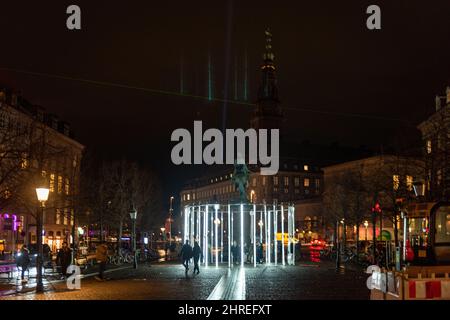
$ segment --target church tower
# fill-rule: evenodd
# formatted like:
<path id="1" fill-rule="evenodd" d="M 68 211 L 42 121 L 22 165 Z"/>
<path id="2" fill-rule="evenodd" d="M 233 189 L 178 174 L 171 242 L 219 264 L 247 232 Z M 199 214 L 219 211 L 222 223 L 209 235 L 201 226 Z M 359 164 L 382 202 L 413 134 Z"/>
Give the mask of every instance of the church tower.
<path id="1" fill-rule="evenodd" d="M 283 113 L 279 104 L 278 92 L 276 76 L 276 69 L 274 61 L 274 55 L 272 49 L 272 34 L 268 28 L 265 32 L 265 39 L 266 43 L 265 48 L 265 52 L 263 56 L 263 63 L 261 67 L 262 74 L 260 85 L 258 91 L 258 95 L 256 109 L 250 121 L 251 127 L 257 130 L 262 129 L 281 129 L 283 117 Z"/>

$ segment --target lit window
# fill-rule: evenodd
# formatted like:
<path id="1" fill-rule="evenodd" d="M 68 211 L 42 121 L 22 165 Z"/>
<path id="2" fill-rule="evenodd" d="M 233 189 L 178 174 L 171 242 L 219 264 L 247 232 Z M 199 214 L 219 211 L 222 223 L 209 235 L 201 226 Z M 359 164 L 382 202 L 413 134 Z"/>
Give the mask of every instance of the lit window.
<path id="1" fill-rule="evenodd" d="M 21 168 L 24 169 L 28 168 L 29 163 L 27 157 L 28 156 L 24 153 L 23 155 L 22 153 Z"/>
<path id="2" fill-rule="evenodd" d="M 189 202 L 190 198 L 190 194 L 187 194 L 187 199 Z"/>
<path id="3" fill-rule="evenodd" d="M 55 223 L 57 224 L 61 224 L 61 213 L 60 209 L 56 209 L 56 216 Z"/>
<path id="4" fill-rule="evenodd" d="M 77 157 L 78 156 L 74 155 L 73 162 L 72 164 L 74 168 L 77 166 Z"/>
<path id="5" fill-rule="evenodd" d="M 62 176 L 58 176 L 58 183 L 57 190 L 58 188 L 58 193 L 62 193 L 63 185 L 63 180 Z"/>
<path id="6" fill-rule="evenodd" d="M 284 186 L 289 186 L 289 177 L 284 177 Z"/>
<path id="7" fill-rule="evenodd" d="M 66 225 L 68 224 L 68 213 L 67 211 L 69 210 L 65 209 L 64 210 L 64 220 L 63 224 Z"/>
<path id="8" fill-rule="evenodd" d="M 257 181 L 256 177 L 255 176 L 252 180 L 252 183 L 253 187 L 256 187 Z"/>
<path id="9" fill-rule="evenodd" d="M 426 145 L 428 155 L 429 154 L 431 154 L 432 150 L 432 142 L 431 140 L 427 140 Z"/>
<path id="10" fill-rule="evenodd" d="M 44 177 L 45 179 L 46 175 L 46 171 L 44 170 L 43 169 L 41 173 L 42 177 Z"/>
<path id="11" fill-rule="evenodd" d="M 273 179 L 273 183 L 276 187 L 278 184 L 278 176 L 274 176 Z"/>
<path id="12" fill-rule="evenodd" d="M 395 191 L 399 189 L 400 182 L 399 175 L 393 175 L 393 188 Z"/>
<path id="13" fill-rule="evenodd" d="M 310 179 L 309 178 L 305 178 L 304 181 L 304 187 L 309 187 L 310 185 Z"/>
<path id="14" fill-rule="evenodd" d="M 55 190 L 55 174 L 50 174 L 50 183 L 49 188 L 50 192 L 54 192 Z"/>
<path id="15" fill-rule="evenodd" d="M 65 194 L 68 195 L 69 195 L 69 191 L 70 187 L 69 179 L 67 177 L 65 180 Z"/>
<path id="16" fill-rule="evenodd" d="M 299 177 L 295 177 L 294 179 L 294 183 L 295 187 L 299 187 L 300 185 L 300 178 Z"/>
<path id="17" fill-rule="evenodd" d="M 412 191 L 413 189 L 413 177 L 408 175 L 406 177 L 406 181 L 407 189 L 408 191 Z"/>
<path id="18" fill-rule="evenodd" d="M 309 170 L 309 166 L 308 165 L 304 165 L 304 171 L 308 171 Z"/>
<path id="19" fill-rule="evenodd" d="M 262 179 L 262 185 L 265 186 L 266 184 L 266 176 L 263 176 Z"/>

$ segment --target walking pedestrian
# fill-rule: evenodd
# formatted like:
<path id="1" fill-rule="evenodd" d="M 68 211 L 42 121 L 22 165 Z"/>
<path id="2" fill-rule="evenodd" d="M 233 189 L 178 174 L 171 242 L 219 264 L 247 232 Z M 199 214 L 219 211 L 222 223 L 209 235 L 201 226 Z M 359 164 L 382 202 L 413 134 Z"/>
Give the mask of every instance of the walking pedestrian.
<path id="1" fill-rule="evenodd" d="M 21 278 L 22 282 L 27 282 L 24 277 L 25 272 L 28 270 L 28 267 L 31 261 L 29 254 L 29 251 L 26 245 L 23 245 L 18 256 L 17 261 L 17 266 L 21 268 Z"/>
<path id="2" fill-rule="evenodd" d="M 187 275 L 189 269 L 189 265 L 190 259 L 191 259 L 193 254 L 193 250 L 191 246 L 189 244 L 189 240 L 186 240 L 186 241 L 181 250 L 180 254 L 182 259 L 182 263 L 185 268 L 185 274 Z"/>
<path id="3" fill-rule="evenodd" d="M 197 270 L 197 274 L 199 274 L 200 273 L 199 268 L 199 262 L 200 258 L 202 255 L 201 247 L 199 245 L 198 241 L 195 241 L 194 244 L 193 252 L 194 268 L 193 274 L 195 274 Z"/>
<path id="4" fill-rule="evenodd" d="M 108 248 L 105 242 L 101 242 L 101 244 L 97 246 L 96 251 L 96 259 L 99 264 L 99 275 L 94 278 L 100 281 L 104 281 L 104 271 L 106 270 L 106 266 L 108 255 Z"/>
<path id="5" fill-rule="evenodd" d="M 62 247 L 58 252 L 57 257 L 57 263 L 61 268 L 61 279 L 65 278 L 67 273 L 67 269 L 71 262 L 71 250 L 68 246 L 67 242 L 63 242 Z"/>

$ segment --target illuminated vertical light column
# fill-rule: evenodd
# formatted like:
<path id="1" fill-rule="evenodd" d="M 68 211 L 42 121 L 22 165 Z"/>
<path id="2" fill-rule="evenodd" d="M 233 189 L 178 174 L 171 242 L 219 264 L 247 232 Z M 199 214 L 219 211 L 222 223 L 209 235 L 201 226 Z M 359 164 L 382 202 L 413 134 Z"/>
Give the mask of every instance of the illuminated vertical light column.
<path id="1" fill-rule="evenodd" d="M 269 253 L 268 244 L 268 231 L 269 225 L 268 227 L 267 211 L 267 207 L 265 203 L 264 205 L 264 237 L 265 241 L 264 242 L 266 246 L 266 263 L 268 263 L 268 257 Z"/>
<path id="2" fill-rule="evenodd" d="M 268 234 L 267 240 L 268 252 L 268 262 L 270 265 L 271 261 L 271 227 L 272 229 L 271 220 L 271 211 L 268 211 L 268 222 L 267 226 Z"/>
<path id="3" fill-rule="evenodd" d="M 210 224 L 211 228 L 210 233 L 211 236 L 210 237 L 211 260 L 211 264 L 212 262 L 213 264 L 214 256 L 212 251 L 214 247 L 214 235 L 215 237 L 214 230 L 214 216 L 215 215 L 211 214 L 211 219 Z"/>
<path id="4" fill-rule="evenodd" d="M 277 264 L 277 259 L 278 261 L 277 252 L 278 243 L 277 240 L 277 209 L 275 203 L 273 206 L 274 217 L 273 215 L 274 223 L 274 262 L 276 266 Z"/>
<path id="5" fill-rule="evenodd" d="M 223 209 L 221 212 L 221 218 L 220 222 L 221 220 L 220 226 L 221 224 L 221 238 L 220 236 L 221 242 L 221 263 L 223 263 L 223 249 L 224 251 L 223 245 L 224 229 L 223 213 Z"/>
<path id="6" fill-rule="evenodd" d="M 218 266 L 219 260 L 218 241 L 218 223 L 219 225 L 218 214 L 219 206 L 217 203 L 214 208 L 215 209 L 214 228 L 214 232 L 215 250 L 215 262 L 217 268 Z"/>
<path id="7" fill-rule="evenodd" d="M 241 250 L 241 265 L 243 268 L 244 264 L 244 207 L 242 203 L 240 206 L 240 226 Z"/>
<path id="8" fill-rule="evenodd" d="M 234 213 L 235 212 L 231 211 L 231 240 L 233 243 L 234 246 Z M 234 258 L 232 255 L 231 258 L 234 265 Z"/>
<path id="9" fill-rule="evenodd" d="M 228 222 L 227 226 L 228 232 L 227 230 L 228 242 L 228 266 L 230 269 L 231 265 L 231 213 L 230 206 L 228 203 L 227 210 L 227 216 Z"/>
<path id="10" fill-rule="evenodd" d="M 257 219 L 256 212 L 256 204 L 254 204 L 253 207 L 253 216 L 252 214 L 253 222 L 252 220 L 253 226 L 253 255 L 254 267 L 256 267 L 256 217 Z"/>
<path id="11" fill-rule="evenodd" d="M 285 206 L 281 205 L 281 230 L 282 238 L 281 236 L 282 247 L 281 245 L 282 251 L 282 264 L 284 267 L 285 263 L 285 256 L 284 239 L 284 207 Z"/>
<path id="12" fill-rule="evenodd" d="M 292 257 L 291 238 L 291 207 L 292 206 L 288 205 L 288 265 L 290 265 L 292 261 L 291 262 Z"/>
<path id="13" fill-rule="evenodd" d="M 205 256 L 204 254 L 205 261 L 205 265 L 207 268 L 208 264 L 209 255 L 208 242 L 208 234 L 209 230 L 208 225 L 208 205 L 205 205 L 204 224 L 204 248 Z"/>
<path id="14" fill-rule="evenodd" d="M 186 206 L 184 210 L 184 235 L 183 244 L 189 239 L 188 230 L 188 217 L 189 207 Z"/>
<path id="15" fill-rule="evenodd" d="M 260 212 L 260 219 L 258 223 L 258 224 L 260 228 L 260 235 L 259 240 L 261 246 L 262 244 L 262 228 L 263 224 L 262 215 L 262 209 Z"/>
<path id="16" fill-rule="evenodd" d="M 201 230 L 200 226 L 201 226 L 200 220 L 201 222 L 201 207 L 199 204 L 198 208 L 197 219 L 197 228 L 196 241 L 198 241 L 200 245 L 201 241 L 199 240 L 201 239 L 200 236 Z"/>
<path id="17" fill-rule="evenodd" d="M 191 208 L 191 223 L 190 232 L 191 236 L 190 241 L 189 240 L 191 247 L 194 243 L 195 227 L 195 208 L 193 205 Z"/>
<path id="18" fill-rule="evenodd" d="M 293 240 L 295 240 L 295 208 L 296 207 L 292 206 L 292 228 Z M 295 258 L 295 243 L 294 241 L 293 250 L 293 264 L 294 266 L 296 261 Z"/>

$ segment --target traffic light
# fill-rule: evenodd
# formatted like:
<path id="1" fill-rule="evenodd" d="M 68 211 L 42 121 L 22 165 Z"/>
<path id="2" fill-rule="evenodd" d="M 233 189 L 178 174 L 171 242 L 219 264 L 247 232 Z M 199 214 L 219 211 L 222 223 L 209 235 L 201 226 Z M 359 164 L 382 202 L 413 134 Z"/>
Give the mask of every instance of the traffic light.
<path id="1" fill-rule="evenodd" d="M 373 208 L 372 207 L 372 212 L 377 213 L 381 213 L 382 209 L 381 211 L 381 207 L 379 203 L 380 202 L 376 202 Z"/>

